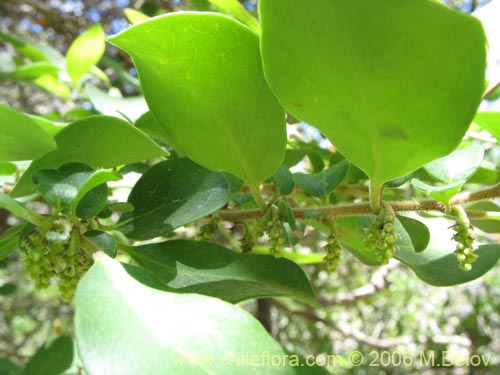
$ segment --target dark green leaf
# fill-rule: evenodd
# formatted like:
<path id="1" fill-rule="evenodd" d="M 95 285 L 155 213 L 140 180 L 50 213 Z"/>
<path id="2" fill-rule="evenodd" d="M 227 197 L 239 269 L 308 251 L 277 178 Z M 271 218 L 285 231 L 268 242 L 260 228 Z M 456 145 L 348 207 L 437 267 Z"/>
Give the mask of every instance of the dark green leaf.
<path id="1" fill-rule="evenodd" d="M 71 366 L 73 359 L 73 342 L 71 338 L 66 336 L 59 336 L 46 342 L 35 354 L 28 362 L 23 370 L 22 375 L 60 375 Z"/>
<path id="2" fill-rule="evenodd" d="M 108 368 L 113 374 L 128 375 L 146 374 L 151 375 L 180 374 L 199 375 L 211 374 L 224 375 L 235 375 L 235 365 L 224 363 L 229 357 L 254 356 L 261 357 L 263 353 L 278 357 L 286 353 L 271 337 L 254 317 L 240 308 L 214 298 L 193 294 L 180 294 L 164 292 L 147 287 L 130 277 L 120 264 L 99 252 L 92 267 L 84 276 L 77 289 L 75 300 L 76 307 L 75 328 L 79 351 L 87 375 L 109 374 Z M 261 362 L 258 367 L 250 365 L 237 367 L 238 375 L 262 374 L 271 375 L 327 374 L 324 369 L 317 367 L 290 367 L 285 365 L 275 366 Z M 213 358 L 211 362 L 198 359 Z"/>
<path id="3" fill-rule="evenodd" d="M 288 168 L 282 165 L 276 172 L 272 178 L 274 184 L 279 195 L 286 195 L 291 194 L 294 190 L 295 184 L 293 179 L 293 175 Z"/>
<path id="4" fill-rule="evenodd" d="M 85 232 L 84 236 L 95 246 L 109 256 L 113 258 L 116 257 L 117 251 L 117 246 L 116 242 L 113 238 L 109 233 L 98 230 L 91 230 L 86 232 Z"/>
<path id="5" fill-rule="evenodd" d="M 233 19 L 219 14 L 207 13 L 176 13 L 153 18 L 135 25 L 108 39 L 131 55 L 138 71 L 145 96 L 151 111 L 167 135 L 167 142 L 180 154 L 209 169 L 230 172 L 247 182 L 254 191 L 261 182 L 273 175 L 283 161 L 286 140 L 285 113 L 267 85 L 261 67 L 258 37 L 249 29 Z"/>
<path id="6" fill-rule="evenodd" d="M 187 158 L 169 160 L 156 164 L 145 173 L 135 185 L 130 194 L 128 202 L 136 208 L 131 214 L 126 214 L 121 218 L 122 226 L 120 230 L 130 238 L 139 239 L 147 239 L 157 237 L 167 232 L 211 214 L 226 204 L 229 198 L 229 191 L 226 180 L 223 174 L 208 170 L 194 163 Z"/>
<path id="7" fill-rule="evenodd" d="M 9 359 L 7 358 L 4 358 L 0 359 L 0 374 L 5 375 L 21 375 L 21 373 L 22 369 L 16 364 Z"/>
<path id="8" fill-rule="evenodd" d="M 149 137 L 128 123 L 117 118 L 105 116 L 92 116 L 70 123 L 55 136 L 57 144 L 57 149 L 34 161 L 23 175 L 14 188 L 11 194 L 16 197 L 30 194 L 34 191 L 31 179 L 35 171 L 43 169 L 52 169 L 71 162 L 78 162 L 88 165 L 93 168 L 108 168 L 152 158 L 169 155 L 168 153 L 155 144 Z"/>
<path id="9" fill-rule="evenodd" d="M 133 247 L 129 248 L 128 252 L 138 264 L 152 271 L 160 277 L 172 291 L 179 293 L 196 293 L 216 297 L 234 303 L 249 299 L 255 298 L 284 296 L 298 299 L 313 306 L 317 305 L 310 283 L 301 268 L 294 263 L 286 259 L 279 259 L 265 255 L 241 254 L 215 244 L 185 240 L 173 240 L 164 242 Z"/>
<path id="10" fill-rule="evenodd" d="M 342 1 L 260 0 L 259 10 L 262 27 L 261 49 L 265 74 L 269 84 L 286 109 L 296 117 L 316 127 L 329 138 L 338 150 L 368 175 L 376 186 L 404 175 L 439 157 L 449 154 L 461 141 L 479 105 L 484 88 L 484 75 L 486 56 L 486 39 L 480 21 L 471 16 L 450 9 L 435 1 L 427 0 Z"/>
<path id="11" fill-rule="evenodd" d="M 278 209 L 279 215 L 285 222 L 289 224 L 289 225 L 292 230 L 296 230 L 297 228 L 295 217 L 291 208 L 287 201 L 281 200 L 278 205 Z"/>
<path id="12" fill-rule="evenodd" d="M 295 173 L 293 176 L 295 183 L 301 187 L 308 194 L 319 197 L 324 197 L 340 185 L 346 176 L 349 169 L 349 162 L 345 160 L 332 167 L 328 168 L 321 172 L 313 174 Z"/>
<path id="13" fill-rule="evenodd" d="M 426 225 L 412 217 L 408 217 L 400 215 L 396 215 L 398 219 L 410 237 L 414 249 L 417 253 L 424 251 L 427 247 L 429 243 L 430 239 L 430 234 L 429 230 Z"/>
<path id="14" fill-rule="evenodd" d="M 17 290 L 17 288 L 16 284 L 10 283 L 5 283 L 0 286 L 0 295 L 9 295 L 13 293 Z M 3 373 L 1 372 L 0 372 L 1 375 Z"/>

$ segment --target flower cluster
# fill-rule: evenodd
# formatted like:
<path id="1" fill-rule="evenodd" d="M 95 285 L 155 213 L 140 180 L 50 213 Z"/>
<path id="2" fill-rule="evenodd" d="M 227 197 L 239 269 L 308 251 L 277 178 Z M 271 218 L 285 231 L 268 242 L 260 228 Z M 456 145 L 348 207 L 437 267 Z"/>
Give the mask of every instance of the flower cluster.
<path id="1" fill-rule="evenodd" d="M 340 259 L 340 254 L 342 249 L 340 245 L 336 235 L 332 234 L 327 238 L 327 244 L 323 248 L 326 252 L 326 256 L 322 259 L 325 261 L 327 268 L 330 272 L 335 272 L 339 263 Z"/>
<path id="2" fill-rule="evenodd" d="M 207 241 L 213 238 L 215 235 L 219 226 L 220 220 L 221 219 L 217 216 L 213 216 L 208 223 L 200 227 L 200 229 L 196 237 L 197 240 L 202 241 Z"/>
<path id="3" fill-rule="evenodd" d="M 395 216 L 392 210 L 384 210 L 376 219 L 372 227 L 368 230 L 365 244 L 367 247 L 376 251 L 376 260 L 382 264 L 387 264 L 397 251 L 398 247 L 395 241 L 398 241 L 399 237 L 395 230 Z"/>
<path id="4" fill-rule="evenodd" d="M 460 216 L 452 228 L 456 231 L 452 239 L 457 242 L 455 253 L 456 257 L 460 264 L 460 268 L 467 271 L 471 270 L 472 264 L 478 257 L 475 253 L 474 240 L 475 242 L 475 235 L 472 227 L 466 218 Z"/>

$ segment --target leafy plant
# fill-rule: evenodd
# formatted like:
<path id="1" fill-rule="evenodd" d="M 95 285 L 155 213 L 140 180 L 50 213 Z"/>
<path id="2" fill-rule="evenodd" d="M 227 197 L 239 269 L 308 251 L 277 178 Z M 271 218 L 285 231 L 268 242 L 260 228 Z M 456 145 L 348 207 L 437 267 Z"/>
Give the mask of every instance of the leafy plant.
<path id="1" fill-rule="evenodd" d="M 209 12 L 179 12 L 151 18 L 129 9 L 126 14 L 135 24 L 107 41 L 132 56 L 143 93 L 125 98 L 111 95 L 95 84 L 112 85 L 106 74 L 95 66 L 104 54 L 104 31 L 97 24 L 75 39 L 65 57 L 50 47 L 4 32 L 0 36 L 25 58 L 2 76 L 32 82 L 65 98 L 73 91 L 93 103 L 94 113 L 82 112 L 76 120 L 45 119 L 0 104 L 0 161 L 12 182 L 4 182 L 0 205 L 20 221 L 0 236 L 1 260 L 17 252 L 38 289 L 58 287 L 62 298 L 75 304 L 75 340 L 80 361 L 87 374 L 233 374 L 236 361 L 258 358 L 238 368 L 238 374 L 324 374 L 322 366 L 304 366 L 304 359 L 281 349 L 254 317 L 234 304 L 255 298 L 288 297 L 317 308 L 315 292 L 299 263 L 323 263 L 334 274 L 346 251 L 374 268 L 394 259 L 409 267 L 423 282 L 441 287 L 466 283 L 487 273 L 500 258 L 500 247 L 488 233 L 497 233 L 498 214 L 478 202 L 500 198 L 500 176 L 484 174 L 486 161 L 499 145 L 488 145 L 467 133 L 473 120 L 496 138 L 500 127 L 498 112 L 477 112 L 484 90 L 486 39 L 479 21 L 430 0 L 340 1 L 259 0 L 260 25 L 237 1 L 211 1 L 215 7 L 235 17 Z M 61 373 L 72 364 L 72 344 L 66 336 L 47 343 L 26 366 L 24 373 L 44 360 L 45 375 Z M 304 139 L 287 134 L 286 113 L 319 129 L 335 145 L 326 149 Z M 125 200 L 118 184 L 130 179 L 133 171 L 137 175 Z M 300 244 L 312 237 L 314 254 L 305 254 Z M 35 200 L 51 208 L 46 215 L 31 208 Z M 18 171 L 20 159 L 32 161 L 25 170 Z M 264 358 L 263 353 L 282 360 L 279 365 Z M 57 346 L 63 346 L 64 361 L 55 354 Z"/>

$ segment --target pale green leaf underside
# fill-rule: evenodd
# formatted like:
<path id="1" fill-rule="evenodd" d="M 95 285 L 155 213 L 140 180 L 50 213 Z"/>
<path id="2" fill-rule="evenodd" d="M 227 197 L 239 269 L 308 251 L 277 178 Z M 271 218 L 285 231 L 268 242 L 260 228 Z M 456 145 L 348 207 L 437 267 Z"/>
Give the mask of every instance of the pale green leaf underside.
<path id="1" fill-rule="evenodd" d="M 86 371 L 90 375 L 106 375 L 110 374 L 131 375 L 143 374 L 154 375 L 177 374 L 202 375 L 206 374 L 229 375 L 235 374 L 235 366 L 224 365 L 223 359 L 231 355 L 239 356 L 243 353 L 261 356 L 263 352 L 271 355 L 284 355 L 284 351 L 267 333 L 257 320 L 240 308 L 214 298 L 193 294 L 175 294 L 152 289 L 131 278 L 119 263 L 99 252 L 94 264 L 81 281 L 77 289 L 75 300 L 76 309 L 75 328 L 79 353 Z M 308 368 L 281 366 L 270 366 L 263 362 L 261 366 L 237 366 L 237 374 L 242 375 L 258 374 L 277 375 L 318 374 L 326 373 L 320 368 Z M 195 359 L 214 358 L 212 362 Z"/>
<path id="2" fill-rule="evenodd" d="M 321 130 L 345 156 L 364 171 L 378 184 L 404 175 L 434 159 L 448 154 L 458 145 L 473 117 L 481 98 L 485 64 L 486 40 L 480 23 L 470 16 L 453 11 L 434 1 L 426 0 L 387 0 L 383 1 L 347 0 L 321 0 L 306 2 L 299 0 L 263 0 L 259 2 L 262 29 L 261 47 L 265 73 L 271 87 L 282 103 L 291 113 Z"/>
<path id="3" fill-rule="evenodd" d="M 286 138 L 284 111 L 270 90 L 263 76 L 260 58 L 258 37 L 249 29 L 231 18 L 219 14 L 186 12 L 161 16 L 137 24 L 108 39 L 131 55 L 137 68 L 145 97 L 151 111 L 165 131 L 170 145 L 182 155 L 209 169 L 230 172 L 254 186 L 271 176 L 279 167 L 284 157 Z"/>

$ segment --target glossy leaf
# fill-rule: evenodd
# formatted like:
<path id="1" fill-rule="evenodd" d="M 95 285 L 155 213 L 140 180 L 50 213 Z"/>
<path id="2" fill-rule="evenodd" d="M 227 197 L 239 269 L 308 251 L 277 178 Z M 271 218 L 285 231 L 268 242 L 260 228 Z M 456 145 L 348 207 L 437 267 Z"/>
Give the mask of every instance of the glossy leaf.
<path id="1" fill-rule="evenodd" d="M 23 370 L 22 375 L 59 375 L 65 372 L 71 365 L 73 361 L 73 342 L 71 338 L 67 336 L 59 336 L 46 342 L 35 354 L 28 362 Z"/>
<path id="2" fill-rule="evenodd" d="M 122 118 L 124 118 L 129 121 L 134 122 L 143 114 L 148 111 L 147 104 L 143 96 L 138 96 L 124 98 L 112 96 L 102 91 L 92 84 L 87 83 L 84 88 L 86 93 L 87 93 L 92 104 L 97 111 L 102 114 Z"/>
<path id="3" fill-rule="evenodd" d="M 68 50 L 66 57 L 66 66 L 68 74 L 73 82 L 73 83 L 78 84 L 83 76 L 98 62 L 104 53 L 105 47 L 105 36 L 103 28 L 100 24 L 95 24 L 84 32 L 73 41 Z"/>
<path id="4" fill-rule="evenodd" d="M 179 374 L 202 375 L 206 374 L 233 375 L 235 366 L 224 362 L 229 356 L 258 355 L 268 352 L 271 356 L 285 354 L 284 350 L 271 338 L 257 320 L 244 310 L 217 299 L 200 295 L 168 293 L 147 287 L 128 275 L 120 264 L 99 252 L 92 267 L 85 275 L 77 288 L 75 300 L 76 309 L 75 320 L 76 339 L 83 366 L 88 375 L 106 375 L 112 373 L 123 375 L 138 375 L 146 372 L 150 375 Z M 259 366 L 238 366 L 238 375 L 256 374 L 277 375 L 326 374 L 325 369 L 313 367 L 272 366 L 268 363 L 260 363 Z M 202 358 L 214 358 L 214 361 L 198 361 Z"/>
<path id="5" fill-rule="evenodd" d="M 56 168 L 66 163 L 75 162 L 86 164 L 93 168 L 108 168 L 162 156 L 167 156 L 168 153 L 155 144 L 149 137 L 128 123 L 113 117 L 103 116 L 92 116 L 70 123 L 55 136 L 57 149 L 34 161 L 25 172 L 12 191 L 11 195 L 16 196 L 28 195 L 34 191 L 31 179 L 36 170 Z"/>
<path id="6" fill-rule="evenodd" d="M 226 204 L 229 198 L 229 191 L 226 180 L 223 174 L 208 170 L 194 163 L 187 158 L 164 161 L 153 166 L 145 173 L 135 185 L 130 194 L 128 202 L 136 208 L 131 214 L 125 214 L 121 219 L 122 226 L 120 230 L 130 238 L 143 240 L 157 237 L 167 232 L 211 214 Z"/>
<path id="7" fill-rule="evenodd" d="M 113 258 L 116 257 L 117 251 L 117 246 L 116 242 L 113 238 L 109 233 L 98 230 L 91 230 L 86 232 L 85 232 L 84 236 L 96 247 L 107 255 Z"/>
<path id="8" fill-rule="evenodd" d="M 404 175 L 439 157 L 445 156 L 456 148 L 466 131 L 480 102 L 483 91 L 486 50 L 486 39 L 479 21 L 470 16 L 450 9 L 433 0 L 387 0 L 382 2 L 358 0 L 324 0 L 305 2 L 301 0 L 260 0 L 259 7 L 262 32 L 261 50 L 266 78 L 283 105 L 296 117 L 316 127 L 329 138 L 338 150 L 368 175 L 376 186 Z"/>
<path id="9" fill-rule="evenodd" d="M 488 111 L 478 112 L 474 118 L 474 122 L 487 131 L 496 138 L 499 143 L 500 141 L 500 112 Z"/>
<path id="10" fill-rule="evenodd" d="M 258 184 L 273 175 L 281 164 L 284 156 L 286 137 L 284 112 L 267 85 L 261 67 L 258 37 L 246 27 L 231 18 L 219 14 L 186 12 L 161 16 L 137 24 L 110 38 L 111 42 L 131 55 L 138 71 L 145 97 L 151 111 L 168 136 L 168 143 L 180 154 L 209 169 L 233 173 L 245 181 L 255 190 Z"/>
<path id="11" fill-rule="evenodd" d="M 271 256 L 263 255 L 242 254 L 214 244 L 187 240 L 174 240 L 164 242 L 133 247 L 129 248 L 128 252 L 138 264 L 152 271 L 160 277 L 172 291 L 179 293 L 196 293 L 216 297 L 234 303 L 255 298 L 286 296 L 300 300 L 314 306 L 317 305 L 310 283 L 301 268 L 289 260 L 275 258 Z"/>
<path id="12" fill-rule="evenodd" d="M 456 150 L 446 157 L 440 158 L 429 163 L 423 167 L 426 172 L 435 179 L 441 182 L 449 184 L 461 180 L 468 180 L 476 171 L 482 162 L 484 154 L 484 150 L 482 146 L 476 145 L 473 144 L 465 148 Z"/>
<path id="13" fill-rule="evenodd" d="M 295 173 L 293 176 L 295 183 L 301 187 L 308 194 L 319 197 L 323 197 L 330 193 L 339 186 L 346 176 L 349 169 L 349 162 L 345 160 L 337 164 L 318 173 L 313 174 Z"/>
<path id="14" fill-rule="evenodd" d="M 425 183 L 415 178 L 411 180 L 412 186 L 419 191 L 440 202 L 447 204 L 455 195 L 459 193 L 466 181 L 464 180 L 459 180 L 445 185 L 433 186 Z"/>
<path id="15" fill-rule="evenodd" d="M 399 221 L 402 225 L 409 236 L 411 240 L 413 247 L 416 252 L 420 252 L 424 251 L 427 247 L 429 243 L 430 239 L 430 232 L 426 225 L 420 221 L 412 217 L 398 215 L 397 217 Z"/>
<path id="16" fill-rule="evenodd" d="M 47 153 L 55 149 L 56 145 L 52 137 L 47 133 L 26 115 L 13 109 L 6 105 L 0 103 L 0 161 L 32 160 L 38 158 Z"/>

